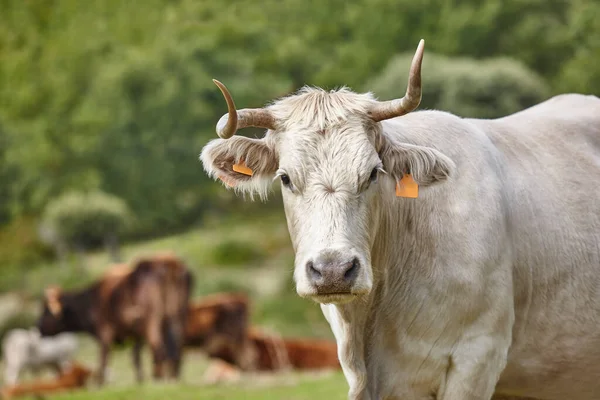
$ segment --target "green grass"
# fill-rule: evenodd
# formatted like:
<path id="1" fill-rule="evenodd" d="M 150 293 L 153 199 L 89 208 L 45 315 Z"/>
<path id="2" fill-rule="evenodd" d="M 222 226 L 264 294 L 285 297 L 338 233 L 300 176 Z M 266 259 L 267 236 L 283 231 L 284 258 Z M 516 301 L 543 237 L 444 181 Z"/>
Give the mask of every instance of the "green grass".
<path id="1" fill-rule="evenodd" d="M 147 384 L 140 387 L 110 388 L 106 389 L 74 392 L 53 397 L 57 400 L 193 400 L 201 399 L 206 400 L 310 400 L 318 399 L 343 400 L 347 398 L 345 384 L 338 373 L 323 377 L 309 378 L 298 375 L 285 379 L 280 377 L 279 382 L 255 383 L 244 382 L 246 384 L 201 386 L 186 384 Z"/>
<path id="2" fill-rule="evenodd" d="M 317 399 L 342 400 L 347 399 L 347 384 L 341 371 L 303 372 L 259 373 L 243 374 L 240 380 L 232 383 L 210 384 L 203 383 L 203 375 L 210 361 L 200 352 L 195 350 L 186 351 L 181 381 L 168 383 L 154 382 L 149 378 L 150 367 L 150 353 L 146 350 L 143 355 L 144 372 L 147 380 L 141 385 L 135 383 L 131 359 L 130 349 L 122 347 L 113 350 L 109 359 L 108 381 L 105 387 L 99 389 L 90 378 L 88 387 L 54 395 L 51 399 L 60 400 L 172 400 L 222 400 L 313 400 Z M 90 337 L 80 336 L 81 348 L 78 354 L 78 361 L 96 370 L 98 349 L 96 344 Z M 44 372 L 41 377 L 49 377 L 50 373 Z M 25 375 L 23 380 L 29 380 L 31 376 Z"/>

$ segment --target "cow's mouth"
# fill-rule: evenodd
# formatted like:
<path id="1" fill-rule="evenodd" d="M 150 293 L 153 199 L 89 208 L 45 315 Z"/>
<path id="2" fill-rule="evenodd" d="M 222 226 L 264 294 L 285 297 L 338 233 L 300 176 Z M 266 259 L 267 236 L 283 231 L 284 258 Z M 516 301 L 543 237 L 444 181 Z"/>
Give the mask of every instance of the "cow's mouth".
<path id="1" fill-rule="evenodd" d="M 334 293 L 315 293 L 304 297 L 310 298 L 312 300 L 318 303 L 325 304 L 346 304 L 355 300 L 358 296 L 358 294 L 350 292 L 338 292 Z"/>

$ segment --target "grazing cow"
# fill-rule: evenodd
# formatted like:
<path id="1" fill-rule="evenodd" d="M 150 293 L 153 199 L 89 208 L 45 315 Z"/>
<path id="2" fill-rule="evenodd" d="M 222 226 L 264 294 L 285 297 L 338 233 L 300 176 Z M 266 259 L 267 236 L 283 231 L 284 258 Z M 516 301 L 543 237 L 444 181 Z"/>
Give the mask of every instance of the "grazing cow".
<path id="1" fill-rule="evenodd" d="M 50 380 L 42 380 L 14 385 L 5 385 L 2 389 L 2 398 L 6 400 L 13 398 L 34 395 L 41 396 L 45 394 L 61 392 L 83 387 L 86 385 L 88 379 L 91 374 L 91 370 L 77 362 L 73 362 L 70 366 L 65 369 L 56 379 Z"/>
<path id="2" fill-rule="evenodd" d="M 55 288 L 48 289 L 43 307 L 43 312 L 38 322 L 38 326 L 43 336 L 50 336 L 64 331 L 89 333 L 99 341 L 101 349 L 100 363 L 98 379 L 101 385 L 104 381 L 110 346 L 130 338 L 134 339 L 133 358 L 138 383 L 144 379 L 141 364 L 141 350 L 145 340 L 152 349 L 154 367 L 153 378 L 158 379 L 163 378 L 165 365 L 171 364 L 171 377 L 179 377 L 189 296 L 193 283 L 193 277 L 183 262 L 178 258 L 170 254 L 159 254 L 151 257 L 143 257 L 137 260 L 129 271 L 126 265 L 118 265 L 109 271 L 100 279 L 84 289 L 71 292 L 63 292 Z"/>
<path id="3" fill-rule="evenodd" d="M 225 381 L 235 381 L 240 379 L 242 371 L 254 371 L 267 372 L 289 370 L 313 370 L 336 369 L 341 368 L 337 354 L 337 347 L 335 342 L 324 340 L 304 338 L 283 338 L 277 335 L 264 333 L 253 327 L 247 332 L 247 345 L 254 354 L 254 361 L 252 365 L 244 367 L 236 363 L 232 346 L 227 347 L 223 346 L 217 347 L 218 351 L 211 353 L 214 360 L 206 371 L 204 377 L 205 383 L 213 383 Z"/>
<path id="4" fill-rule="evenodd" d="M 77 338 L 74 334 L 66 333 L 60 334 L 54 337 L 41 337 L 40 333 L 37 328 L 33 327 L 29 329 L 14 329 L 8 332 L 2 343 L 2 347 L 4 362 L 4 383 L 12 385 L 17 383 L 20 374 L 24 369 L 29 369 L 36 373 L 44 367 L 49 367 L 54 369 L 58 374 L 68 366 L 78 349 L 78 342 Z"/>
<path id="5" fill-rule="evenodd" d="M 186 346 L 199 348 L 211 358 L 217 358 L 245 370 L 255 369 L 256 355 L 248 337 L 249 315 L 249 300 L 246 295 L 239 293 L 220 293 L 201 298 L 190 304 L 186 328 Z"/>
<path id="6" fill-rule="evenodd" d="M 271 371 L 283 369 L 305 370 L 328 369 L 339 369 L 340 365 L 337 353 L 337 348 L 336 343 L 328 340 L 324 340 L 304 338 L 284 338 L 263 333 L 256 329 L 252 329 L 249 334 L 250 340 L 255 348 L 258 355 L 257 365 L 256 369 L 262 371 Z"/>
<path id="7" fill-rule="evenodd" d="M 318 301 L 335 335 L 341 364 L 350 388 L 348 398 L 366 400 L 392 399 L 487 400 L 499 395 L 551 400 L 593 400 L 600 395 L 600 181 L 600 98 L 576 94 L 560 95 L 512 115 L 492 120 L 462 118 L 435 109 L 411 113 L 421 100 L 421 66 L 424 45 L 422 40 L 413 59 L 405 97 L 379 102 L 370 94 L 357 94 L 345 88 L 329 91 L 309 87 L 260 109 L 238 110 L 225 86 L 217 81 L 230 109 L 217 124 L 218 138 L 205 146 L 200 157 L 206 172 L 242 193 L 265 195 L 274 176 L 280 178 L 286 219 L 295 253 L 294 276 L 298 295 Z M 267 128 L 264 139 L 233 136 L 238 129 L 249 126 Z"/>

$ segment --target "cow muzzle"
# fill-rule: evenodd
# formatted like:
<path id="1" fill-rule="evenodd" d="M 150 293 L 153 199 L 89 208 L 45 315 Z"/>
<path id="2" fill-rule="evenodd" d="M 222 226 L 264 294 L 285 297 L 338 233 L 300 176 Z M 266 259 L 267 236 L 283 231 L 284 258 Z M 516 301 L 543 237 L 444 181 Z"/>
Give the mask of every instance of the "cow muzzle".
<path id="1" fill-rule="evenodd" d="M 298 286 L 298 292 L 300 296 L 310 298 L 320 303 L 346 303 L 363 294 L 367 293 L 369 288 L 365 284 L 365 263 L 358 255 L 343 255 L 338 251 L 320 251 L 317 256 L 310 258 L 305 262 L 304 267 L 306 290 L 302 290 Z"/>

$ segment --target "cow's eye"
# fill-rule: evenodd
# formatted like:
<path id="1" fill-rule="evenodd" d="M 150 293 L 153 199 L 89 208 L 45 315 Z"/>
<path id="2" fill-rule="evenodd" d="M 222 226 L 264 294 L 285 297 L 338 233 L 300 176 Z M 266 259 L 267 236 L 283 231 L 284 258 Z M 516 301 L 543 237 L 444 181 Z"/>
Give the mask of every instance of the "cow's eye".
<path id="1" fill-rule="evenodd" d="M 289 177 L 285 174 L 281 174 L 280 177 L 282 184 L 286 186 L 289 186 L 290 184 L 291 183 Z"/>
<path id="2" fill-rule="evenodd" d="M 369 178 L 370 182 L 374 182 L 376 181 L 378 176 L 378 172 L 379 168 L 374 168 L 371 173 Z"/>

